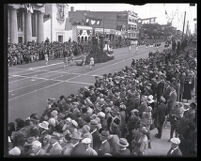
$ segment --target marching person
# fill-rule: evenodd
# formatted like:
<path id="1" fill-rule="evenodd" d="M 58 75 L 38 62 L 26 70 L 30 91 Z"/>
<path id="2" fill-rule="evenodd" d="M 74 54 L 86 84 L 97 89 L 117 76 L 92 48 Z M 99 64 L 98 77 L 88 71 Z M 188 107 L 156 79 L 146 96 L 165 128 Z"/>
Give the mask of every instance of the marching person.
<path id="1" fill-rule="evenodd" d="M 63 53 L 64 57 L 64 70 L 67 65 L 68 67 L 68 52 L 66 48 L 65 48 Z"/>
<path id="2" fill-rule="evenodd" d="M 129 53 L 131 53 L 132 46 L 130 44 L 129 47 Z"/>
<path id="3" fill-rule="evenodd" d="M 82 56 L 82 65 L 83 67 L 86 63 L 86 53 L 83 53 Z"/>
<path id="4" fill-rule="evenodd" d="M 45 56 L 45 63 L 47 66 L 49 59 L 48 61 L 48 56 L 47 51 L 44 56 Z"/>
<path id="5" fill-rule="evenodd" d="M 92 67 L 95 66 L 94 59 L 92 56 L 90 59 L 89 67 L 91 71 L 92 69 Z"/>

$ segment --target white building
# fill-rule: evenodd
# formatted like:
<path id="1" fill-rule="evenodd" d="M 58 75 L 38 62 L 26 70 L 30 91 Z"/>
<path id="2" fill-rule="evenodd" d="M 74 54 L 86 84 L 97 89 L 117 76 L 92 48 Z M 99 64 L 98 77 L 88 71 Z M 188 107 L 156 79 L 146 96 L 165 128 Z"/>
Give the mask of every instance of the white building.
<path id="1" fill-rule="evenodd" d="M 60 3 L 55 4 L 51 3 L 47 3 L 45 6 L 45 14 L 46 16 L 49 15 L 44 22 L 44 39 L 48 39 L 47 38 L 51 41 L 50 42 L 54 41 L 58 41 L 63 42 L 68 41 L 70 38 L 72 41 L 72 30 L 67 30 L 69 23 L 69 19 L 68 10 L 69 8 L 67 4 L 63 3 L 60 4 Z"/>

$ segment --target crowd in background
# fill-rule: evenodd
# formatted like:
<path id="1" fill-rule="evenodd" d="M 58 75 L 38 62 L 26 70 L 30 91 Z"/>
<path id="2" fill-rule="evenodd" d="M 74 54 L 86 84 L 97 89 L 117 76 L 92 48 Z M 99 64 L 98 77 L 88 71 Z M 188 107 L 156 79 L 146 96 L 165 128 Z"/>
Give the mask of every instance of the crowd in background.
<path id="1" fill-rule="evenodd" d="M 8 65 L 11 66 L 20 64 L 24 64 L 34 62 L 41 60 L 44 60 L 44 56 L 47 52 L 49 59 L 63 58 L 63 52 L 64 50 L 68 50 L 75 56 L 81 55 L 84 52 L 89 52 L 90 50 L 90 45 L 85 43 L 78 43 L 74 41 L 72 42 L 63 42 L 65 43 L 59 42 L 49 42 L 48 40 L 46 41 L 41 43 L 31 42 L 28 43 L 8 44 Z"/>
<path id="2" fill-rule="evenodd" d="M 37 113 L 33 113 L 25 120 L 18 118 L 15 122 L 10 122 L 8 128 L 8 150 L 10 155 L 20 155 L 37 156 L 39 155 L 52 156 L 145 156 L 148 148 L 155 148 L 151 143 L 150 131 L 156 128 L 158 132 L 155 136 L 159 139 L 162 138 L 164 123 L 169 121 L 171 126 L 170 135 L 170 141 L 177 146 L 172 146 L 167 155 L 184 156 L 197 156 L 197 100 L 197 70 L 196 66 L 197 62 L 196 56 L 196 51 L 188 45 L 178 51 L 176 48 L 164 50 L 162 53 L 157 52 L 147 59 L 132 60 L 131 66 L 127 66 L 122 70 L 114 73 L 104 74 L 103 77 L 96 77 L 95 85 L 82 88 L 77 92 L 79 93 L 68 96 L 61 95 L 58 99 L 52 98 L 48 99 L 46 108 L 41 116 Z M 178 152 L 173 152 L 176 148 L 181 150 Z M 195 101 L 188 103 L 191 100 Z"/>

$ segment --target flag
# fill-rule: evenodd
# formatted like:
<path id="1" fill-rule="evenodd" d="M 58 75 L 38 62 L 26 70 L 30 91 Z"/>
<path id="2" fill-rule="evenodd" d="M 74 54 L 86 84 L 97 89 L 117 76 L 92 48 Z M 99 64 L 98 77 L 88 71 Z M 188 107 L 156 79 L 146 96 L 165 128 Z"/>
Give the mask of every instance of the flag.
<path id="1" fill-rule="evenodd" d="M 28 14 L 28 12 L 33 13 L 33 8 L 31 4 L 24 4 L 27 11 Z"/>
<path id="2" fill-rule="evenodd" d="M 86 17 L 85 21 L 85 25 L 94 26 L 100 26 L 101 25 L 101 21 L 103 20 L 100 19 L 88 17 Z"/>

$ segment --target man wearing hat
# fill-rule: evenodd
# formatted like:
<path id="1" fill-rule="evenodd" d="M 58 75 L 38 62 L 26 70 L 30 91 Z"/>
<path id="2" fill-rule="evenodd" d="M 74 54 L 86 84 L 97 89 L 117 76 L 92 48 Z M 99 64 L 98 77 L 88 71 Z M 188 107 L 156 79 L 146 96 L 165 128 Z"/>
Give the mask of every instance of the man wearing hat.
<path id="1" fill-rule="evenodd" d="M 93 138 L 92 142 L 93 146 L 93 149 L 97 151 L 98 151 L 98 149 L 101 143 L 100 136 L 100 134 L 98 130 L 98 124 L 96 120 L 91 120 L 90 123 L 90 128 L 91 134 Z"/>
<path id="2" fill-rule="evenodd" d="M 85 151 L 85 147 L 83 143 L 79 141 L 83 138 L 81 138 L 81 133 L 79 132 L 74 132 L 71 137 L 71 141 L 73 145 L 73 148 L 71 152 L 71 156 L 82 156 L 83 155 Z"/>
<path id="3" fill-rule="evenodd" d="M 60 145 L 58 140 L 59 140 L 58 136 L 54 135 L 51 135 L 50 145 L 47 150 L 47 154 L 50 155 L 61 155 L 62 151 L 62 149 L 61 145 Z"/>
<path id="4" fill-rule="evenodd" d="M 97 156 L 98 155 L 96 151 L 90 146 L 92 142 L 92 139 L 91 138 L 87 138 L 87 137 L 83 139 L 82 142 L 84 144 L 85 152 L 81 155 L 86 156 Z"/>
<path id="5" fill-rule="evenodd" d="M 158 106 L 156 110 L 154 112 L 156 116 L 156 118 L 155 123 L 158 130 L 158 134 L 154 135 L 158 138 L 161 138 L 162 134 L 163 125 L 165 120 L 166 112 L 166 107 L 165 103 L 166 101 L 164 97 L 162 96 L 161 96 L 159 101 L 158 102 Z"/>
<path id="6" fill-rule="evenodd" d="M 110 145 L 111 154 L 114 155 L 118 152 L 119 147 L 118 142 L 119 142 L 119 138 L 118 135 L 114 134 L 110 134 L 109 139 L 108 137 L 108 141 Z"/>
<path id="7" fill-rule="evenodd" d="M 131 154 L 129 149 L 127 148 L 129 145 L 128 141 L 124 138 L 120 138 L 118 143 L 119 147 L 118 153 L 115 155 L 122 156 L 130 156 L 130 154 Z"/>
<path id="8" fill-rule="evenodd" d="M 171 143 L 171 147 L 167 154 L 167 156 L 174 157 L 179 157 L 180 156 L 181 158 L 182 154 L 180 148 L 179 150 L 180 139 L 178 138 L 173 138 L 170 140 L 172 144 Z"/>
<path id="9" fill-rule="evenodd" d="M 46 134 L 47 134 L 48 129 L 49 131 L 48 125 L 49 127 L 49 123 L 47 121 L 43 121 L 43 122 L 38 124 L 40 131 L 40 135 L 44 135 L 43 136 Z"/>
<path id="10" fill-rule="evenodd" d="M 100 145 L 97 152 L 98 152 L 98 156 L 104 156 L 105 153 L 111 153 L 110 145 L 108 141 L 109 135 L 110 137 L 109 131 L 102 131 L 100 135 L 101 144 Z"/>
<path id="11" fill-rule="evenodd" d="M 41 142 L 40 142 L 37 140 L 36 140 L 32 142 L 32 153 L 29 155 L 36 156 L 40 156 L 38 155 L 42 156 L 40 155 L 45 155 L 46 153 L 44 149 L 42 149 L 42 145 Z"/>
<path id="12" fill-rule="evenodd" d="M 63 139 L 63 143 L 61 143 L 62 149 L 63 147 L 62 155 L 66 156 L 70 156 L 71 154 L 71 152 L 73 148 L 73 144 L 71 138 L 71 134 L 68 130 L 68 134 L 67 131 Z"/>

